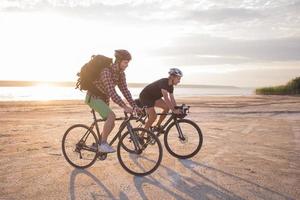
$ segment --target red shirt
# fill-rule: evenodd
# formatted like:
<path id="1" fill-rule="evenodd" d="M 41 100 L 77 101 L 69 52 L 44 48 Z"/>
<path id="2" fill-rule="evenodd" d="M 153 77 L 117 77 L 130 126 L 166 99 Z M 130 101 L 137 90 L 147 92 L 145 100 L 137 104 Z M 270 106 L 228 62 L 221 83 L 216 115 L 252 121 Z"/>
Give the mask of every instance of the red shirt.
<path id="1" fill-rule="evenodd" d="M 106 98 L 104 99 L 100 97 L 93 95 L 94 98 L 99 98 L 103 100 L 109 105 L 110 98 L 117 104 L 122 107 L 126 105 L 119 95 L 117 93 L 114 86 L 118 85 L 118 87 L 123 95 L 132 107 L 136 107 L 136 105 L 128 88 L 126 81 L 126 77 L 124 71 L 120 70 L 117 64 L 113 64 L 112 66 L 104 69 L 103 70 L 99 75 L 97 79 L 93 82 L 97 89 L 99 89 L 102 93 L 106 95 Z"/>

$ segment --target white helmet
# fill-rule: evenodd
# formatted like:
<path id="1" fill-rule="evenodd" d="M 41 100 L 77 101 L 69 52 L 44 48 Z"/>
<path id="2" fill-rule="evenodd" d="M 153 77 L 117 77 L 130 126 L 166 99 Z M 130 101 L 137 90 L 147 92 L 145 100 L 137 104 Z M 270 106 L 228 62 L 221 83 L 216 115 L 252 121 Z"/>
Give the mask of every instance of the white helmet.
<path id="1" fill-rule="evenodd" d="M 171 68 L 169 71 L 169 75 L 175 75 L 180 77 L 184 76 L 183 75 L 182 71 L 177 68 Z"/>

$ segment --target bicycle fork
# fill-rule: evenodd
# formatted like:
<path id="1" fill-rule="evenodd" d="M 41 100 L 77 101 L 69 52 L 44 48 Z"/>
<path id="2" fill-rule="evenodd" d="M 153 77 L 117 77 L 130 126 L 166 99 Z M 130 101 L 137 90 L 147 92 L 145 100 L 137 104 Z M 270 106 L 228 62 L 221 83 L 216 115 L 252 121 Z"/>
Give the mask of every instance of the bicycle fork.
<path id="1" fill-rule="evenodd" d="M 184 141 L 185 141 L 185 138 L 182 132 L 181 128 L 177 122 L 176 123 L 175 122 L 176 128 L 179 134 L 178 138 Z"/>
<path id="2" fill-rule="evenodd" d="M 128 123 L 127 126 L 127 128 L 130 134 L 130 137 L 133 142 L 135 149 L 137 152 L 137 153 L 141 152 L 142 149 L 140 147 L 138 137 L 136 133 L 134 132 L 132 127 L 130 123 Z"/>

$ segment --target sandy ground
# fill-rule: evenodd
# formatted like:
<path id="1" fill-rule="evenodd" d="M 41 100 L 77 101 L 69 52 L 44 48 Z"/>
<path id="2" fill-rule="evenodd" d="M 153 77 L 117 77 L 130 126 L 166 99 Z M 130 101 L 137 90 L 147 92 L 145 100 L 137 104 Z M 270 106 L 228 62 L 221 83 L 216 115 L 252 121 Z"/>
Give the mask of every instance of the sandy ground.
<path id="1" fill-rule="evenodd" d="M 90 124 L 92 117 L 87 106 L 78 101 L 28 102 L 0 102 L 0 199 L 119 199 L 285 199 L 300 199 L 300 97 L 268 96 L 208 97 L 181 99 L 180 101 L 192 106 L 188 118 L 192 119 L 201 127 L 204 137 L 202 149 L 194 158 L 186 160 L 179 160 L 171 156 L 165 149 L 162 162 L 158 170 L 149 176 L 143 177 L 135 177 L 127 173 L 119 164 L 116 154 L 112 154 L 104 161 L 98 161 L 91 167 L 85 170 L 75 169 L 67 163 L 62 154 L 61 147 L 61 139 L 66 129 L 76 123 Z M 119 115 L 122 110 L 115 108 Z"/>

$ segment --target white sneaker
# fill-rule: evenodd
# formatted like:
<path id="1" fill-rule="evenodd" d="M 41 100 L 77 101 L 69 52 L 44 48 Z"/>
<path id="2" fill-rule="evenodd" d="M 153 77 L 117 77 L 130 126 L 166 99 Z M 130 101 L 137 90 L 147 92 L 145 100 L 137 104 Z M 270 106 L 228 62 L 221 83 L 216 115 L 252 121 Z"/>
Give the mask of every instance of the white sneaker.
<path id="1" fill-rule="evenodd" d="M 117 151 L 107 143 L 105 142 L 103 143 L 100 144 L 102 145 L 98 145 L 98 150 L 103 153 L 113 153 Z"/>

